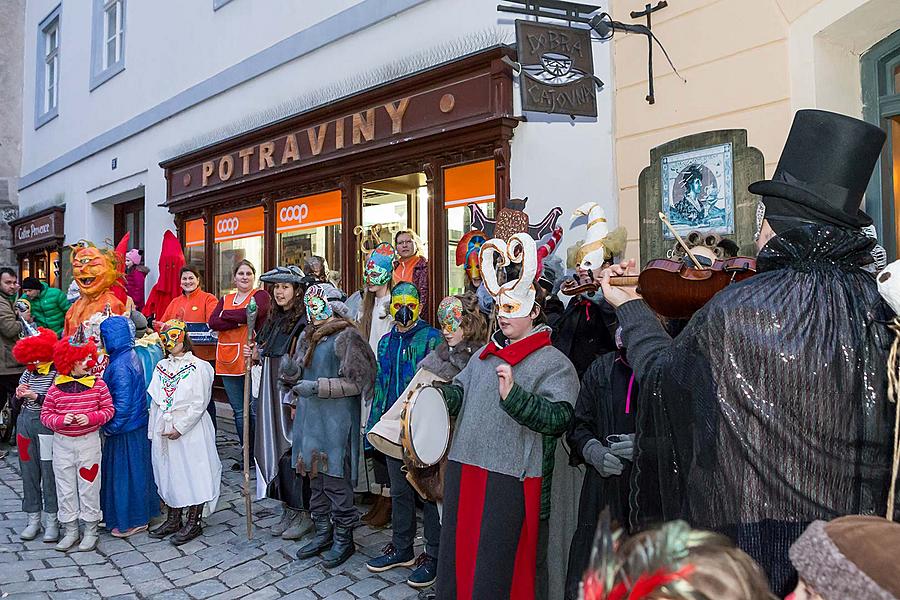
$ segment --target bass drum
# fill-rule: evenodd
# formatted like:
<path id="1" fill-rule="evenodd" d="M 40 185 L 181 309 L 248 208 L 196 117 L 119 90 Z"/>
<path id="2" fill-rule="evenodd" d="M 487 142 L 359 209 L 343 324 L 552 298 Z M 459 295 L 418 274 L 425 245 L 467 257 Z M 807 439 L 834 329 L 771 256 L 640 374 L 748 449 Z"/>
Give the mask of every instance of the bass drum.
<path id="1" fill-rule="evenodd" d="M 450 417 L 443 396 L 438 389 L 432 386 L 423 386 L 407 399 L 400 417 L 401 423 L 400 439 L 405 457 L 416 466 L 422 468 L 431 466 L 440 462 L 448 451 L 450 439 Z"/>

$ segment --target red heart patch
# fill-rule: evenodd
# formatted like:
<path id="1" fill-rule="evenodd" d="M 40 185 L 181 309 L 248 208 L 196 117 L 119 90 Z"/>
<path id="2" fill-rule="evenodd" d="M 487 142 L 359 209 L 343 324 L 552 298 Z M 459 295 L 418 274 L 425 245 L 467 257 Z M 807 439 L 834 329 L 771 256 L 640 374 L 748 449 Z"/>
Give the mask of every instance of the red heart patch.
<path id="1" fill-rule="evenodd" d="M 29 455 L 28 449 L 32 439 L 27 438 L 20 434 L 17 434 L 17 446 L 20 459 L 23 462 L 27 462 L 31 460 L 30 453 Z"/>
<path id="2" fill-rule="evenodd" d="M 79 475 L 85 480 L 92 483 L 96 478 L 99 472 L 99 464 L 94 464 L 92 467 L 88 468 L 83 467 L 79 469 Z"/>

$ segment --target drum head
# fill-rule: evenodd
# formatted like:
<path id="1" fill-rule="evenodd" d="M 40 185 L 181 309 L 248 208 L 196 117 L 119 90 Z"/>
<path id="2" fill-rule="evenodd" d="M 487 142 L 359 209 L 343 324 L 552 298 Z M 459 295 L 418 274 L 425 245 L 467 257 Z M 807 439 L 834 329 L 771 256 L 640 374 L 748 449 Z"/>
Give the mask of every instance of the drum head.
<path id="1" fill-rule="evenodd" d="M 410 442 L 419 460 L 426 466 L 434 465 L 442 459 L 449 445 L 450 431 L 450 418 L 442 395 L 435 387 L 424 387 L 419 392 L 409 407 L 409 427 L 411 435 Z"/>

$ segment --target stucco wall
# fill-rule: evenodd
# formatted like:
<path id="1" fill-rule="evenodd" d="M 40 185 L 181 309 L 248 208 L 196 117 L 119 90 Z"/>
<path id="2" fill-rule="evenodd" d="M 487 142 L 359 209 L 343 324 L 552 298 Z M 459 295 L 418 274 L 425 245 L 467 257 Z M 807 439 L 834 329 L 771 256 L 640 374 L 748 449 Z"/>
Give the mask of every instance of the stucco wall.
<path id="1" fill-rule="evenodd" d="M 707 130 L 731 128 L 747 128 L 749 144 L 763 151 L 767 176 L 773 172 L 796 109 L 815 107 L 861 116 L 859 56 L 874 43 L 900 27 L 900 13 L 894 0 L 679 0 L 653 15 L 653 30 L 668 51 L 686 84 L 671 71 L 659 49 L 654 50 L 656 104 L 650 105 L 643 100 L 647 92 L 647 44 L 645 36 L 616 34 L 614 42 L 616 168 L 619 184 L 619 215 L 634 242 L 639 237 L 637 176 L 648 163 L 650 149 L 672 139 Z M 614 0 L 611 12 L 617 21 L 632 22 L 628 12 L 645 8 L 645 0 Z M 638 243 L 629 243 L 628 255 L 638 257 Z"/>
<path id="2" fill-rule="evenodd" d="M 11 232 L 6 219 L 15 215 L 13 208 L 17 203 L 17 183 L 21 158 L 22 126 L 21 118 L 22 106 L 23 78 L 22 59 L 24 28 L 25 0 L 9 0 L 3 4 L 3 13 L 0 17 L 0 108 L 0 190 L 0 266 L 15 265 L 15 255 L 8 250 L 11 243 Z"/>

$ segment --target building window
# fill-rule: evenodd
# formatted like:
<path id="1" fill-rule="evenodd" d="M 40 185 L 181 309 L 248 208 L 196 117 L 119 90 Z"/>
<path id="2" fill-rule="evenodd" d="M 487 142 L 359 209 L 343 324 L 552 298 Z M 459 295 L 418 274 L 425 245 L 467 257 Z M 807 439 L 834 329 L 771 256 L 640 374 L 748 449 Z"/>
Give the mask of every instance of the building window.
<path id="1" fill-rule="evenodd" d="M 264 208 L 258 207 L 214 216 L 215 270 L 214 289 L 210 291 L 218 297 L 236 290 L 233 281 L 233 272 L 241 260 L 247 260 L 256 268 L 257 277 L 263 273 L 265 269 L 263 262 L 265 243 L 264 236 L 265 224 Z"/>
<path id="2" fill-rule="evenodd" d="M 184 223 L 184 244 L 185 264 L 197 269 L 201 276 L 201 282 L 206 280 L 205 242 L 206 238 L 205 233 L 205 224 L 202 218 L 189 220 Z"/>
<path id="3" fill-rule="evenodd" d="M 339 270 L 341 263 L 341 191 L 332 191 L 276 203 L 277 264 L 303 266 L 305 259 L 311 256 L 320 256 L 326 260 L 330 270 Z"/>
<path id="4" fill-rule="evenodd" d="M 463 264 L 457 265 L 457 248 L 461 238 L 472 228 L 471 215 L 468 204 L 478 204 L 488 218 L 495 218 L 495 179 L 496 169 L 493 159 L 444 169 L 444 201 L 446 212 L 448 249 L 447 282 L 448 293 L 453 295 L 475 290 L 475 285 L 467 280 Z M 462 250 L 459 257 L 464 259 L 469 250 Z M 480 280 L 473 283 L 480 285 Z"/>
<path id="5" fill-rule="evenodd" d="M 133 200 L 115 205 L 114 214 L 114 237 L 116 244 L 127 233 L 129 237 L 128 247 L 144 251 L 144 198 Z"/>
<path id="6" fill-rule="evenodd" d="M 59 92 L 60 42 L 61 29 L 60 25 L 61 9 L 61 4 L 45 18 L 39 25 L 37 37 L 37 69 L 35 91 L 35 130 L 58 115 Z"/>
<path id="7" fill-rule="evenodd" d="M 92 51 L 91 91 L 125 69 L 124 59 L 125 53 L 124 43 L 125 39 L 125 0 L 94 0 L 94 9 Z"/>

